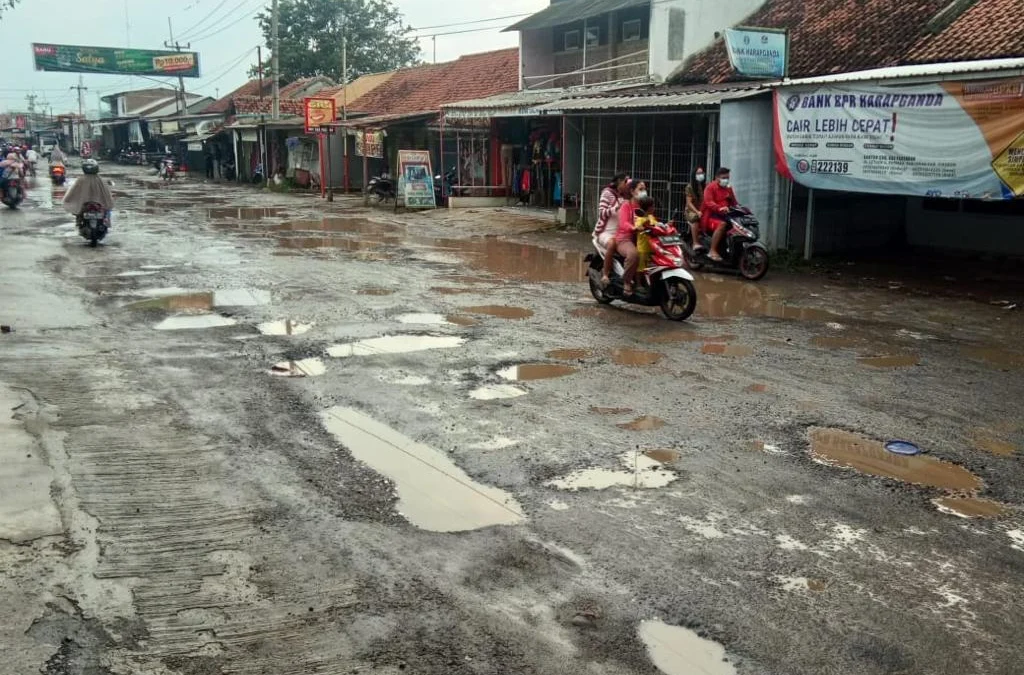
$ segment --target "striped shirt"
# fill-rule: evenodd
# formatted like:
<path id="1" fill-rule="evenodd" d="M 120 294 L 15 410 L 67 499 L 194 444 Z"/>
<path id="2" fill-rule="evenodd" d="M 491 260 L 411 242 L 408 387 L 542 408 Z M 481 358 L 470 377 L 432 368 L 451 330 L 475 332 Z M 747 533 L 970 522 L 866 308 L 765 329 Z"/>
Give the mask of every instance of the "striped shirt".
<path id="1" fill-rule="evenodd" d="M 599 204 L 598 219 L 594 229 L 594 234 L 600 234 L 604 232 L 610 221 L 617 221 L 618 212 L 624 201 L 617 193 L 613 187 L 607 186 L 602 191 Z"/>

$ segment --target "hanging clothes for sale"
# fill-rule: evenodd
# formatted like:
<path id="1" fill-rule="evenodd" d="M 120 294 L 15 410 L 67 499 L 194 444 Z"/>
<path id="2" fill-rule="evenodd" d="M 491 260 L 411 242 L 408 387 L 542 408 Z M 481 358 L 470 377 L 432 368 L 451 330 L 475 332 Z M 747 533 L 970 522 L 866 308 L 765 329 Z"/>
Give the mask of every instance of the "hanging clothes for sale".
<path id="1" fill-rule="evenodd" d="M 557 171 L 554 175 L 553 200 L 556 205 L 560 205 L 562 200 L 562 186 L 561 173 Z"/>

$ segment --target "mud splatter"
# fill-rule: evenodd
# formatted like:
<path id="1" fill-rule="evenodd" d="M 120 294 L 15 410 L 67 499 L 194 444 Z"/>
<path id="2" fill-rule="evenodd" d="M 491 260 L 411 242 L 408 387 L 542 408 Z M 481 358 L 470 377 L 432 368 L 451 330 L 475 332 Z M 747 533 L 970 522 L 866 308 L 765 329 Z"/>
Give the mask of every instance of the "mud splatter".
<path id="1" fill-rule="evenodd" d="M 525 319 L 533 316 L 534 312 L 526 308 L 501 305 L 484 305 L 460 308 L 465 312 L 472 314 L 482 314 L 492 316 L 499 318 L 514 320 Z"/>
<path id="2" fill-rule="evenodd" d="M 561 364 L 532 363 L 513 365 L 498 371 L 498 376 L 509 381 L 526 381 L 557 378 L 566 376 L 577 372 L 577 368 Z"/>
<path id="3" fill-rule="evenodd" d="M 809 431 L 811 456 L 826 464 L 853 469 L 872 476 L 894 479 L 909 483 L 960 491 L 974 491 L 982 486 L 981 480 L 963 467 L 925 455 L 907 456 L 897 455 L 886 451 L 882 442 L 842 430 L 812 427 Z"/>
<path id="4" fill-rule="evenodd" d="M 768 391 L 768 385 L 761 383 L 755 383 L 748 385 L 745 389 L 745 391 L 751 393 L 764 393 Z"/>
<path id="5" fill-rule="evenodd" d="M 386 296 L 394 294 L 396 291 L 392 289 L 372 287 L 368 287 L 355 290 L 358 295 L 376 296 Z"/>
<path id="6" fill-rule="evenodd" d="M 646 431 L 655 430 L 663 427 L 667 424 L 664 420 L 657 417 L 644 415 L 629 422 L 618 424 L 617 426 L 622 429 L 632 431 Z"/>
<path id="7" fill-rule="evenodd" d="M 629 348 L 621 348 L 613 351 L 612 356 L 613 362 L 620 365 L 636 367 L 652 365 L 658 363 L 664 356 L 659 353 L 633 349 Z"/>

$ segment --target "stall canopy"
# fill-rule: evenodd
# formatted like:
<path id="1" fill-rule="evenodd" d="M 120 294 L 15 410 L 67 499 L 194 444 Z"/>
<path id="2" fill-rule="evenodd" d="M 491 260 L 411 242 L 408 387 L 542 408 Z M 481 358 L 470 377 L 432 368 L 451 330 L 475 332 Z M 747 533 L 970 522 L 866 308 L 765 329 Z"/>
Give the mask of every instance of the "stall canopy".
<path id="1" fill-rule="evenodd" d="M 511 117 L 532 115 L 535 106 L 552 102 L 565 95 L 565 91 L 561 89 L 548 89 L 544 90 L 530 90 L 511 92 L 483 98 L 457 102 L 442 106 L 446 119 L 469 119 L 499 117 Z"/>
<path id="2" fill-rule="evenodd" d="M 343 126 L 351 128 L 384 128 L 392 125 L 427 120 L 437 116 L 436 112 L 425 111 L 427 112 L 397 113 L 367 116 L 338 122 L 338 126 Z"/>
<path id="3" fill-rule="evenodd" d="M 669 87 L 639 90 L 633 93 L 621 93 L 564 98 L 534 107 L 533 112 L 540 114 L 570 114 L 599 113 L 603 111 L 621 110 L 701 108 L 716 109 L 722 102 L 741 99 L 768 93 L 760 84 L 739 87 L 719 88 L 682 89 Z"/>
<path id="4" fill-rule="evenodd" d="M 650 0 L 567 0 L 562 2 L 554 3 L 542 10 L 505 29 L 506 32 L 517 31 L 524 31 L 548 28 L 577 21 L 611 12 L 638 6 L 650 5 Z"/>

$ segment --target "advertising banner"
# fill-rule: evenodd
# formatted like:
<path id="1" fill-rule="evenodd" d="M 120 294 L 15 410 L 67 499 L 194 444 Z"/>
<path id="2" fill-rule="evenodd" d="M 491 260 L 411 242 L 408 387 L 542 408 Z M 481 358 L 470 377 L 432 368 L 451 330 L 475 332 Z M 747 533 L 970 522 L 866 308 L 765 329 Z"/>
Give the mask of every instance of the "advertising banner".
<path id="1" fill-rule="evenodd" d="M 429 151 L 413 150 L 399 150 L 399 188 L 404 197 L 405 208 L 432 208 L 436 206 L 434 195 L 433 177 Z"/>
<path id="2" fill-rule="evenodd" d="M 36 71 L 162 76 L 200 77 L 198 53 L 136 49 L 33 43 L 33 51 Z"/>
<path id="3" fill-rule="evenodd" d="M 325 133 L 329 133 L 328 126 L 333 124 L 335 120 L 335 101 L 331 98 L 305 98 L 304 101 L 305 132 L 310 133 L 318 132 Z"/>
<path id="4" fill-rule="evenodd" d="M 787 75 L 788 35 L 783 29 L 739 28 L 725 29 L 725 41 L 728 57 L 733 68 L 738 74 L 749 77 L 783 78 Z"/>
<path id="5" fill-rule="evenodd" d="M 358 156 L 365 156 L 369 158 L 383 158 L 383 132 L 379 131 L 364 131 L 358 133 L 355 137 L 355 154 Z"/>
<path id="6" fill-rule="evenodd" d="M 889 87 L 869 85 L 831 85 L 808 87 L 781 87 L 775 91 L 775 160 L 779 172 L 810 188 L 962 199 L 1011 199 L 1024 195 L 1024 77 L 990 81 L 950 82 Z"/>

